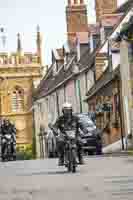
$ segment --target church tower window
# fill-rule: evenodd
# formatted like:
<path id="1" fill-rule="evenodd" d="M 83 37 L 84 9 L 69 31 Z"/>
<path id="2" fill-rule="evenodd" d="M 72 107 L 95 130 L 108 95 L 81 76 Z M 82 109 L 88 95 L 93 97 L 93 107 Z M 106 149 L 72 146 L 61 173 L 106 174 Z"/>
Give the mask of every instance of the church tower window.
<path id="1" fill-rule="evenodd" d="M 24 93 L 23 89 L 19 87 L 15 87 L 15 89 L 13 91 L 11 99 L 12 112 L 23 112 L 24 110 Z"/>

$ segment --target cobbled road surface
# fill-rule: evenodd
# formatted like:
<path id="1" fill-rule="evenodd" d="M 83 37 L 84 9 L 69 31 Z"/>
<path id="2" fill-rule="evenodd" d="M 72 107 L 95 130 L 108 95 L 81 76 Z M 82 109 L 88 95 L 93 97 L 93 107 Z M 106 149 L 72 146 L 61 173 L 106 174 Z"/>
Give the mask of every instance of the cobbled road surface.
<path id="1" fill-rule="evenodd" d="M 85 164 L 82 166 L 78 166 L 77 173 L 75 174 L 68 173 L 64 167 L 58 167 L 56 159 L 49 159 L 29 161 L 20 161 L 14 162 L 0 163 L 0 200 L 133 200 L 133 157 L 125 157 L 95 157 L 85 158 Z"/>

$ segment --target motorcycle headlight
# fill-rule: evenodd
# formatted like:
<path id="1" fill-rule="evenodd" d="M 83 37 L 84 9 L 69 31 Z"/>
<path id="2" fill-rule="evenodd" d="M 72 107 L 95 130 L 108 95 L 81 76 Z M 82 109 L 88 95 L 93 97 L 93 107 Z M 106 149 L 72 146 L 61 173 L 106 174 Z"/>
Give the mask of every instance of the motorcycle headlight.
<path id="1" fill-rule="evenodd" d="M 7 134 L 6 136 L 5 134 L 5 138 L 9 139 L 7 140 L 11 139 L 11 135 Z"/>

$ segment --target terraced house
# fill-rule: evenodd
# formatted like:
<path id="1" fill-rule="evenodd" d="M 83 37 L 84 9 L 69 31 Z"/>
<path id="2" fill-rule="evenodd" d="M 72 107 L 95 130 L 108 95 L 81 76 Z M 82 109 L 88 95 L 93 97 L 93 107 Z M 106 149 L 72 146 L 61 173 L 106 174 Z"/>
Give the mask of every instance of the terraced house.
<path id="1" fill-rule="evenodd" d="M 104 130 L 104 141 L 105 145 L 112 144 L 116 142 L 115 148 L 126 148 L 126 144 L 124 145 L 125 141 L 125 137 L 131 132 L 131 128 L 127 127 L 128 122 L 126 121 L 127 117 L 124 115 L 127 115 L 128 111 L 125 111 L 125 101 L 123 105 L 123 99 L 126 93 L 123 94 L 123 90 L 128 91 L 129 85 L 128 83 L 123 83 L 124 79 L 128 82 L 126 76 L 127 76 L 127 70 L 129 65 L 128 56 L 128 51 L 124 51 L 125 47 L 120 47 L 120 43 L 115 40 L 125 25 L 129 23 L 133 13 L 132 8 L 133 10 L 133 2 L 130 0 L 125 3 L 120 7 L 116 11 L 114 15 L 120 12 L 122 16 L 119 22 L 114 27 L 114 29 L 108 38 L 100 48 L 96 57 L 95 70 L 97 79 L 95 83 L 92 88 L 88 91 L 86 101 L 91 109 L 97 113 L 96 118 L 97 126 Z M 107 65 L 103 63 L 108 56 L 108 61 Z M 109 147 L 113 149 L 113 145 Z M 121 53 L 119 52 L 121 48 Z M 125 64 L 126 60 L 128 62 Z M 129 81 L 131 79 L 128 77 Z"/>
<path id="2" fill-rule="evenodd" d="M 64 101 L 69 101 L 73 104 L 74 112 L 82 112 L 95 111 L 94 102 L 88 104 L 84 101 L 87 93 L 91 88 L 98 80 L 101 76 L 104 70 L 108 67 L 109 63 L 109 51 L 98 52 L 101 49 L 108 49 L 108 42 L 107 38 L 114 31 L 114 26 L 119 24 L 124 16 L 122 11 L 117 9 L 117 5 L 116 1 L 112 1 L 104 7 L 105 3 L 104 1 L 96 1 L 96 10 L 97 20 L 96 24 L 88 24 L 87 19 L 87 8 L 84 1 L 68 1 L 68 4 L 66 8 L 67 30 L 68 37 L 67 44 L 63 46 L 63 48 L 54 50 L 52 53 L 52 64 L 48 70 L 46 75 L 41 82 L 35 95 L 35 100 L 34 104 L 36 120 L 36 132 L 37 140 L 38 152 L 40 152 L 39 138 L 38 135 L 40 132 L 40 128 L 44 133 L 44 129 L 47 130 L 48 122 L 54 122 L 57 116 L 61 114 L 61 106 Z M 121 56 L 116 53 L 115 55 L 115 59 L 111 60 L 113 61 L 115 66 L 119 63 L 119 57 Z M 105 140 L 105 145 L 109 144 L 108 140 Z M 76 19 L 80 17 L 81 21 Z M 40 156 L 40 153 L 37 155 Z"/>

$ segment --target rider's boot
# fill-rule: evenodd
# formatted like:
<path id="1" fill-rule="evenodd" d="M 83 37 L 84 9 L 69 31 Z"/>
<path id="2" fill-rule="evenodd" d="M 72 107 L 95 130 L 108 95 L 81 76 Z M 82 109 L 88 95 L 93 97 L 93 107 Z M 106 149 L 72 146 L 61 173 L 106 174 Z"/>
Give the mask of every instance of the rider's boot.
<path id="1" fill-rule="evenodd" d="M 59 161 L 58 165 L 61 166 L 65 165 L 64 164 L 64 153 L 60 153 L 62 154 L 59 154 Z"/>
<path id="2" fill-rule="evenodd" d="M 82 165 L 84 164 L 82 152 L 80 151 L 79 150 L 78 155 L 79 164 Z"/>

